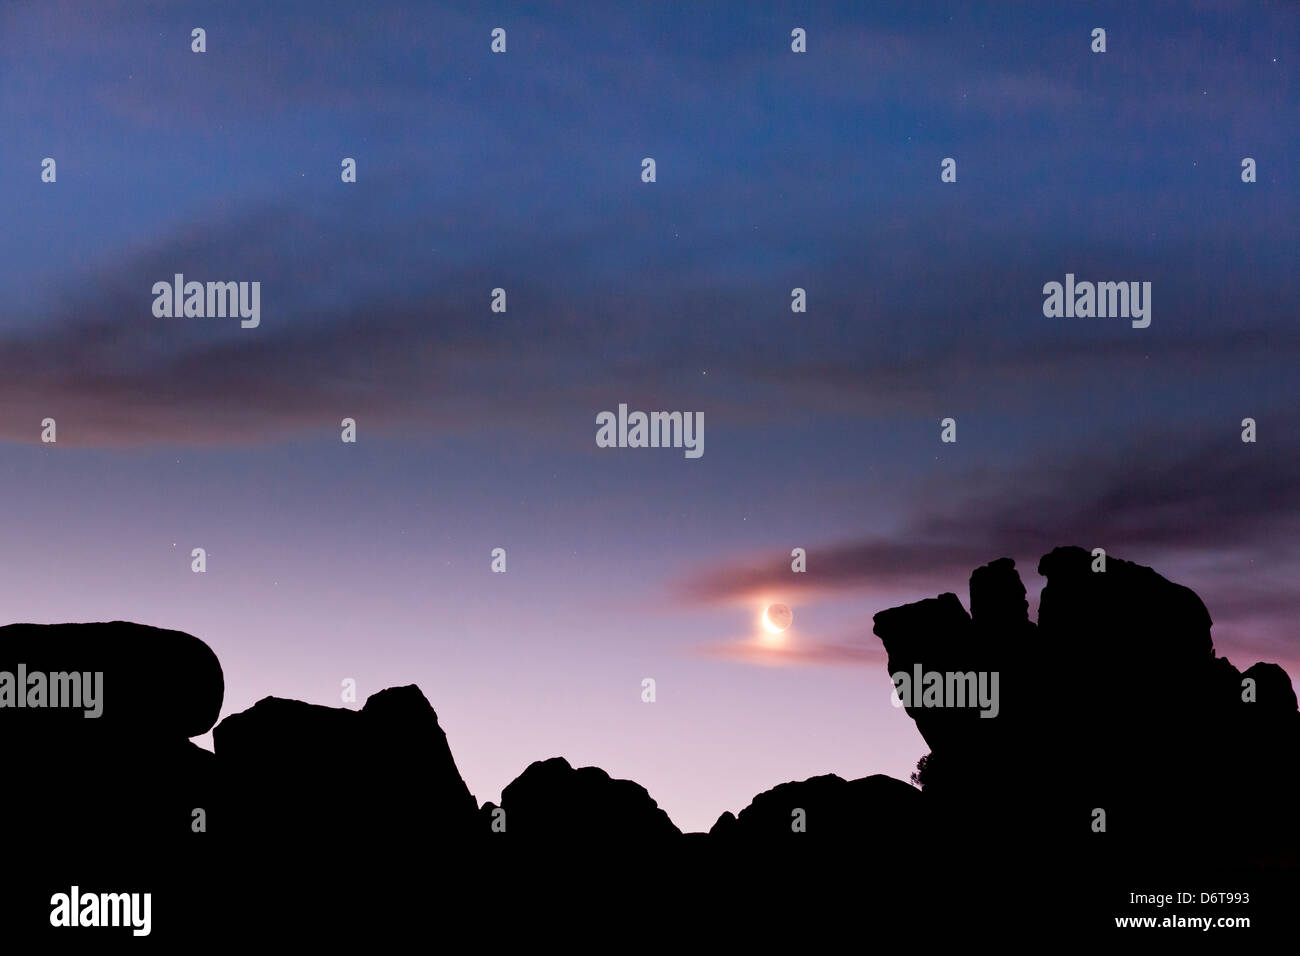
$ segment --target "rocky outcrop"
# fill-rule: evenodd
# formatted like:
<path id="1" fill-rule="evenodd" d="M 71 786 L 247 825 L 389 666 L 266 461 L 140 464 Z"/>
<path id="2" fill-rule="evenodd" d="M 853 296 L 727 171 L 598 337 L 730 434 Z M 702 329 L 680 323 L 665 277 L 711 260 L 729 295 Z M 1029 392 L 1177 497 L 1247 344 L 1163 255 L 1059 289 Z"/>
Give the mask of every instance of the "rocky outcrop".
<path id="1" fill-rule="evenodd" d="M 1298 859 L 1295 814 L 1281 807 L 1297 799 L 1296 768 L 1300 758 L 1300 721 L 1290 680 L 1277 665 L 1256 664 L 1244 674 L 1214 653 L 1210 616 L 1198 595 L 1145 567 L 1109 556 L 1103 567 L 1082 547 L 1056 548 L 1039 562 L 1045 579 L 1036 627 L 1026 619 L 1023 586 L 1009 558 L 976 569 L 970 580 L 971 616 L 953 594 L 879 612 L 874 630 L 888 651 L 890 672 L 998 673 L 998 717 L 984 720 L 973 707 L 908 706 L 907 710 L 931 748 L 921 777 L 935 826 L 960 834 L 997 833 L 1002 844 L 1032 854 L 1250 864 L 1265 860 Z"/>
<path id="2" fill-rule="evenodd" d="M 0 799 L 5 855 L 16 881 L 0 880 L 0 922 L 14 951 L 23 951 L 25 937 L 50 931 L 50 896 L 69 892 L 72 885 L 103 890 L 152 889 L 158 906 L 154 929 L 160 936 L 200 920 L 207 877 L 217 870 L 216 846 L 195 829 L 197 811 L 216 814 L 219 777 L 215 755 L 194 745 L 188 738 L 207 732 L 220 712 L 225 682 L 219 662 L 208 646 L 190 634 L 120 622 L 47 625 L 18 624 L 0 628 Z"/>
<path id="3" fill-rule="evenodd" d="M 75 831 L 84 854 L 103 856 L 129 846 L 133 854 L 188 845 L 192 808 L 201 806 L 214 789 L 215 765 L 212 754 L 193 745 L 188 738 L 208 731 L 221 709 L 224 685 L 220 663 L 206 644 L 186 633 L 120 622 L 46 625 L 18 624 L 0 628 L 0 760 L 8 770 L 3 805 L 11 840 L 45 842 L 52 833 Z"/>
<path id="4" fill-rule="evenodd" d="M 613 778 L 599 767 L 573 768 L 564 758 L 554 757 L 533 763 L 503 790 L 500 808 L 505 811 L 504 829 L 497 832 L 513 840 L 540 841 L 577 845 L 632 845 L 646 846 L 680 837 L 681 833 L 644 787 L 629 780 Z M 496 806 L 490 803 L 484 806 L 482 819 L 490 830 Z"/>
<path id="5" fill-rule="evenodd" d="M 6 708 L 0 711 L 0 735 L 30 726 L 33 730 L 65 722 L 76 727 L 78 737 L 88 733 L 129 734 L 138 739 L 182 741 L 206 733 L 217 720 L 224 697 L 224 676 L 216 655 L 203 641 L 183 632 L 119 621 L 103 623 L 76 623 L 49 625 L 15 624 L 0 628 L 0 672 L 15 672 L 20 664 L 29 672 L 102 672 L 104 691 L 101 714 L 87 721 L 77 708 Z"/>
<path id="6" fill-rule="evenodd" d="M 410 685 L 383 690 L 371 696 L 360 710 L 327 707 L 273 697 L 265 698 L 248 710 L 225 718 L 214 731 L 215 749 L 227 794 L 231 832 L 241 840 L 291 841 L 300 845 L 329 846 L 329 839 L 369 841 L 400 840 L 409 846 L 438 845 L 462 840 L 474 830 L 477 806 L 458 770 L 434 710 L 418 687 Z"/>
<path id="7" fill-rule="evenodd" d="M 856 918 L 866 899 L 891 918 L 979 920 L 983 905 L 1047 914 L 1059 930 L 1063 905 L 1104 914 L 1136 886 L 1133 875 L 1154 863 L 1177 875 L 1199 868 L 1247 866 L 1253 875 L 1299 861 L 1300 713 L 1289 676 L 1276 664 L 1256 663 L 1243 672 L 1215 653 L 1208 611 L 1195 593 L 1139 565 L 1108 556 L 1103 572 L 1083 548 L 1059 548 L 1038 566 L 1047 580 L 1034 623 L 1015 564 L 1005 557 L 973 571 L 968 612 L 954 592 L 880 612 L 874 621 L 892 674 L 997 674 L 995 715 L 978 706 L 935 706 L 922 694 L 908 696 L 906 710 L 931 749 L 918 771 L 923 790 L 882 775 L 847 780 L 832 774 L 776 785 L 702 834 L 682 834 L 643 786 L 557 757 L 533 763 L 503 790 L 501 804 L 476 807 L 432 706 L 414 685 L 384 689 L 353 710 L 269 697 L 216 725 L 214 755 L 188 742 L 211 727 L 221 707 L 224 679 L 212 650 L 191 635 L 125 623 L 0 627 L 0 672 L 102 672 L 102 716 L 89 720 L 77 709 L 0 707 L 0 809 L 21 882 L 1 897 L 23 919 L 15 935 L 47 932 L 49 896 L 76 883 L 102 890 L 148 889 L 155 894 L 156 933 L 174 939 L 204 938 L 224 919 L 240 940 L 262 927 L 326 927 L 388 920 L 421 930 L 427 915 L 478 929 L 502 918 L 538 926 L 561 911 L 577 920 L 643 901 L 650 911 L 624 920 L 639 926 L 673 912 L 725 922 L 748 919 L 756 898 L 795 904 L 801 925 Z M 1096 878 L 1113 862 L 1118 884 Z"/>
<path id="8" fill-rule="evenodd" d="M 725 811 L 708 833 L 711 839 L 731 845 L 799 840 L 828 844 L 845 853 L 857 853 L 868 847 L 875 853 L 899 840 L 913 839 L 921 822 L 923 798 L 919 790 L 895 778 L 878 774 L 849 781 L 831 773 L 796 782 L 784 783 L 757 795 L 737 816 Z"/>

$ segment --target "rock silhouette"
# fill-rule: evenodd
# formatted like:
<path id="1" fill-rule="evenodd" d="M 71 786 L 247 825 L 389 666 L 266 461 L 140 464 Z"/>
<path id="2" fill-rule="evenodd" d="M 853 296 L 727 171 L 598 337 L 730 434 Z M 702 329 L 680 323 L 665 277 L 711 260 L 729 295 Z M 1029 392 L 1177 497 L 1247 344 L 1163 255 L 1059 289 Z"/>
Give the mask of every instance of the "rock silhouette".
<path id="1" fill-rule="evenodd" d="M 360 710 L 327 707 L 272 697 L 264 698 L 248 710 L 225 718 L 213 733 L 232 832 L 245 842 L 320 846 L 326 833 L 353 843 L 400 840 L 408 845 L 430 845 L 461 840 L 473 832 L 478 808 L 458 770 L 434 710 L 418 687 L 411 685 L 386 689 L 371 696 Z"/>
<path id="2" fill-rule="evenodd" d="M 1023 854 L 1026 867 L 1040 859 L 1127 862 L 1158 860 L 1167 865 L 1257 865 L 1270 861 L 1297 864 L 1296 807 L 1300 721 L 1290 680 L 1278 665 L 1256 664 L 1244 674 L 1214 652 L 1209 612 L 1196 594 L 1145 567 L 1108 556 L 1104 571 L 1094 571 L 1091 552 L 1068 546 L 1054 550 L 1040 561 L 1038 572 L 1046 578 L 1036 626 L 1028 621 L 1022 582 L 1007 558 L 975 570 L 970 583 L 970 616 L 953 593 L 877 613 L 874 626 L 889 655 L 889 672 L 922 670 L 940 672 L 999 671 L 1001 699 L 998 719 L 984 720 L 972 708 L 907 707 L 931 749 L 921 777 L 936 827 L 969 838 L 984 832 L 1006 852 Z M 1092 827 L 1098 810 L 1105 811 L 1105 838 Z M 1243 700 L 1246 676 L 1254 682 L 1255 701 Z"/>
<path id="3" fill-rule="evenodd" d="M 13 625 L 0 628 L 0 672 L 17 675 L 20 667 L 27 673 L 101 675 L 97 717 L 86 717 L 86 706 L 15 707 L 16 700 L 0 709 L 0 755 L 12 772 L 3 800 L 7 819 L 24 821 L 11 838 L 40 841 L 91 815 L 112 825 L 75 827 L 77 840 L 103 854 L 135 842 L 170 846 L 188 832 L 191 807 L 215 785 L 215 758 L 188 740 L 209 730 L 220 711 L 225 683 L 219 661 L 205 643 L 187 634 L 123 622 L 99 624 Z M 16 694 L 24 695 L 29 688 L 14 688 Z M 129 765 L 130 781 L 121 778 Z"/>
<path id="4" fill-rule="evenodd" d="M 1044 557 L 1038 622 L 1030 622 L 1024 586 L 1010 558 L 993 561 L 970 575 L 970 613 L 953 593 L 882 611 L 874 619 L 891 672 L 998 672 L 997 717 L 983 718 L 977 707 L 936 707 L 911 699 L 905 709 L 929 746 L 913 786 L 879 774 L 848 780 L 832 773 L 776 785 L 719 818 L 707 834 L 682 834 L 643 786 L 555 757 L 529 764 L 495 803 L 476 805 L 432 706 L 415 685 L 381 690 L 355 710 L 269 697 L 217 724 L 212 754 L 188 741 L 211 728 L 222 706 L 223 676 L 215 654 L 190 634 L 124 623 L 0 627 L 0 671 L 102 671 L 104 714 L 92 720 L 73 710 L 0 707 L 0 760 L 9 773 L 0 789 L 7 847 L 23 862 L 21 879 L 5 880 L 0 915 L 12 939 L 48 932 L 49 897 L 75 883 L 105 890 L 154 892 L 155 934 L 178 940 L 240 939 L 289 926 L 299 942 L 335 926 L 424 928 L 430 911 L 440 927 L 540 926 L 555 918 L 699 919 L 736 933 L 751 923 L 756 893 L 787 894 L 791 920 L 830 925 L 879 920 L 961 923 L 1015 905 L 1019 920 L 1118 913 L 1121 892 L 1165 887 L 1150 875 L 1202 873 L 1215 889 L 1253 888 L 1283 898 L 1260 874 L 1294 875 L 1299 858 L 1300 713 L 1289 676 L 1277 664 L 1257 663 L 1242 671 L 1215 654 L 1208 611 L 1195 593 L 1144 567 L 1109 556 L 1101 573 L 1083 548 L 1059 548 Z"/>
<path id="5" fill-rule="evenodd" d="M 563 758 L 556 757 L 533 763 L 518 777 L 504 788 L 500 808 L 505 811 L 503 832 L 524 840 L 574 845 L 645 845 L 649 841 L 664 841 L 680 837 L 681 833 L 643 787 L 631 781 L 611 778 L 605 771 L 595 767 L 574 768 Z M 488 803 L 484 808 L 484 819 L 490 832 L 496 805 Z"/>
<path id="6" fill-rule="evenodd" d="M 838 851 L 851 852 L 870 845 L 876 852 L 899 840 L 913 838 L 922 822 L 922 793 L 915 788 L 897 779 L 879 774 L 849 781 L 831 773 L 798 782 L 786 782 L 757 795 L 738 815 L 725 811 L 709 831 L 711 839 L 735 846 L 755 842 L 783 841 L 787 846 L 799 841 L 832 843 Z"/>
<path id="7" fill-rule="evenodd" d="M 119 621 L 104 623 L 43 625 L 17 624 L 0 627 L 0 670 L 12 672 L 23 663 L 29 672 L 83 671 L 104 673 L 107 702 L 100 717 L 86 722 L 76 709 L 12 709 L 5 712 L 0 733 L 65 722 L 75 727 L 79 734 L 101 732 L 126 733 L 158 740 L 185 740 L 206 733 L 218 719 L 224 693 L 224 676 L 217 657 L 203 641 L 182 632 Z"/>
<path id="8" fill-rule="evenodd" d="M 170 871 L 206 873 L 214 866 L 211 845 L 198 842 L 192 829 L 193 809 L 208 807 L 219 786 L 216 757 L 188 740 L 209 730 L 220 712 L 225 684 L 219 661 L 205 643 L 185 633 L 118 621 L 107 623 L 44 625 L 19 624 L 0 628 L 0 672 L 102 674 L 102 709 L 99 717 L 87 718 L 83 707 L 0 707 L 0 762 L 5 769 L 0 787 L 0 816 L 4 823 L 4 844 L 21 871 L 0 911 L 15 938 L 49 929 L 50 896 L 75 884 L 124 891 L 158 884 L 160 874 Z M 187 902 L 172 909 L 179 926 L 191 911 Z"/>

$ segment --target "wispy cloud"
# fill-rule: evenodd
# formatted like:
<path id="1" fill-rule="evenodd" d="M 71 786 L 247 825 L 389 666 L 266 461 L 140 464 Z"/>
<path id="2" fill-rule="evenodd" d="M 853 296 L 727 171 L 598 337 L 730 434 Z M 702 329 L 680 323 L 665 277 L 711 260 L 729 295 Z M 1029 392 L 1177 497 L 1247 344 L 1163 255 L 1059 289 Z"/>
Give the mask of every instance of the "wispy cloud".
<path id="1" fill-rule="evenodd" d="M 773 667 L 812 666 L 846 666 L 883 667 L 888 657 L 871 635 L 868 627 L 862 636 L 839 641 L 825 641 L 791 634 L 778 644 L 769 644 L 755 638 L 745 638 L 707 644 L 697 647 L 694 652 L 700 657 Z"/>
<path id="2" fill-rule="evenodd" d="M 679 596 L 708 605 L 747 603 L 773 591 L 810 601 L 819 597 L 912 589 L 920 594 L 963 589 L 971 570 L 995 558 L 1010 555 L 1022 566 L 1062 543 L 1105 548 L 1109 554 L 1147 564 L 1197 591 L 1235 644 L 1287 650 L 1276 644 L 1278 629 L 1300 613 L 1300 594 L 1277 574 L 1300 557 L 1300 518 L 1294 511 L 1294 489 L 1300 479 L 1300 448 L 1295 437 L 1300 420 L 1287 416 L 1270 420 L 1268 443 L 1242 444 L 1234 422 L 1225 422 L 1221 438 L 1197 445 L 1186 436 L 1149 436 L 1150 442 L 1100 449 L 1070 461 L 1040 462 L 1003 475 L 971 477 L 968 494 L 944 499 L 922 488 L 906 510 L 911 516 L 896 533 L 810 547 L 809 571 L 792 575 L 787 558 L 736 561 L 718 568 L 700 568 L 677 582 Z M 728 653 L 738 659 L 781 658 L 743 646 Z"/>

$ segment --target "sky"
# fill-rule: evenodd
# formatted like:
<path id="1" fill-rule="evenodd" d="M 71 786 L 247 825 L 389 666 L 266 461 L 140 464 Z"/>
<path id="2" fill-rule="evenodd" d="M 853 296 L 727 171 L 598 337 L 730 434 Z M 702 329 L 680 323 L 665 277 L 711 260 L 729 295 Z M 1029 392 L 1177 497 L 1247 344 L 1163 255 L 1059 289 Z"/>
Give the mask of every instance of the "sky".
<path id="1" fill-rule="evenodd" d="M 355 679 L 359 696 L 416 682 L 434 706 L 471 792 L 490 801 L 532 761 L 558 755 L 641 783 L 682 829 L 699 830 L 776 784 L 820 774 L 907 776 L 927 747 L 891 696 L 873 613 L 949 590 L 966 602 L 970 570 L 1003 555 L 1014 558 L 1036 610 L 1041 554 L 1070 543 L 1150 565 L 1205 599 L 1217 651 L 1241 668 L 1265 659 L 1299 674 L 1300 387 L 1296 249 L 1300 249 L 1300 12 L 1294 4 L 764 3 L 559 4 L 46 2 L 0 4 L 0 488 L 0 604 L 5 622 L 129 620 L 192 632 L 216 650 L 227 676 L 223 717 L 272 694 L 340 707 L 342 681 Z M 1043 286 L 1070 273 L 1085 281 L 1151 281 L 1151 323 L 1043 316 Z M 704 413 L 704 451 L 596 447 L 596 414 L 619 407 Z M 178 273 L 190 280 L 261 282 L 261 320 L 154 316 L 152 286 Z M 795 623 L 779 638 L 760 638 L 759 615 L 771 601 L 790 605 Z M 807 574 L 789 570 L 794 547 L 807 549 Z M 340 441 L 342 418 L 356 419 L 357 442 Z M 206 29 L 206 53 L 191 52 L 192 28 Z M 791 289 L 806 289 L 807 312 L 791 311 Z M 1241 182 L 1242 158 L 1256 160 L 1257 182 Z M 341 181 L 342 158 L 356 159 L 356 183 Z M 492 289 L 506 289 L 507 312 L 491 311 Z M 1093 28 L 1106 29 L 1106 53 L 1091 52 Z M 190 571 L 194 547 L 206 549 L 207 571 Z M 1256 419 L 1257 442 L 1241 441 L 1243 418 Z M 56 182 L 41 182 L 43 158 L 56 159 Z M 56 419 L 57 442 L 41 442 L 44 418 Z M 506 549 L 507 573 L 490 571 L 496 547 Z M 956 419 L 956 442 L 939 440 L 945 417 Z M 807 53 L 791 51 L 794 28 L 806 30 Z M 490 51 L 495 27 L 506 30 L 506 53 Z"/>

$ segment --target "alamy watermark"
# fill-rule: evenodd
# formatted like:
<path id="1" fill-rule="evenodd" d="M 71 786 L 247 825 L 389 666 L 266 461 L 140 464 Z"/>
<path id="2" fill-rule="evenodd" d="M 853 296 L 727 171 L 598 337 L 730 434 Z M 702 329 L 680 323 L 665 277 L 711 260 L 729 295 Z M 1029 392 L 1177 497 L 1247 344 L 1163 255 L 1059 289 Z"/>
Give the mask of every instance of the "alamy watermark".
<path id="1" fill-rule="evenodd" d="M 992 718 L 998 715 L 1000 707 L 998 698 L 999 672 L 976 671 L 958 672 L 923 671 L 921 664 L 916 663 L 911 674 L 901 670 L 891 675 L 894 688 L 891 694 L 891 703 L 896 707 L 919 708 L 954 708 L 979 707 L 981 718 Z"/>
<path id="2" fill-rule="evenodd" d="M 1050 318 L 1064 317 L 1068 318 L 1115 317 L 1132 319 L 1132 328 L 1147 328 L 1151 320 L 1151 281 L 1115 282 L 1076 282 L 1074 273 L 1066 273 L 1064 284 L 1054 281 L 1047 282 L 1041 291 L 1044 296 L 1043 315 Z"/>
<path id="3" fill-rule="evenodd" d="M 0 671 L 0 708 L 62 708 L 83 709 L 85 718 L 97 718 L 102 715 L 103 701 L 102 688 L 103 672 L 58 672 L 28 671 L 25 664 L 19 663 L 16 672 Z"/>
<path id="4" fill-rule="evenodd" d="M 164 280 L 154 283 L 152 293 L 155 297 L 151 313 L 157 318 L 184 317 L 241 317 L 241 328 L 256 328 L 260 323 L 260 281 L 201 282 L 195 281 L 186 282 L 182 273 L 176 273 L 171 284 Z"/>
<path id="5" fill-rule="evenodd" d="M 151 893 L 81 893 L 79 886 L 72 885 L 69 893 L 56 893 L 51 896 L 50 925 L 56 927 L 131 927 L 134 936 L 148 936 L 151 931 Z"/>
<path id="6" fill-rule="evenodd" d="M 685 458 L 700 458 L 704 452 L 703 427 L 703 412 L 653 412 L 633 411 L 629 413 L 626 403 L 620 403 L 617 414 L 611 411 L 601 411 L 596 416 L 597 431 L 596 443 L 599 448 L 658 448 L 662 447 L 685 448 Z"/>

